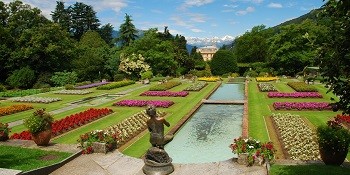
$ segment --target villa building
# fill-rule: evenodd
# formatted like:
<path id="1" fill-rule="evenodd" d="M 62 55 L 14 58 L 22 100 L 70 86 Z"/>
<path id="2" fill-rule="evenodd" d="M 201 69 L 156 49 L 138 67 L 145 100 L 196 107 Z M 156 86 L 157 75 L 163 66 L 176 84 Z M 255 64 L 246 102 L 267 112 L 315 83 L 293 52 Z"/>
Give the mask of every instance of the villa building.
<path id="1" fill-rule="evenodd" d="M 218 48 L 217 47 L 213 45 L 214 46 L 207 46 L 199 48 L 196 50 L 199 54 L 200 52 L 202 56 L 204 60 L 205 61 L 210 61 L 213 57 L 213 56 L 218 50 Z"/>

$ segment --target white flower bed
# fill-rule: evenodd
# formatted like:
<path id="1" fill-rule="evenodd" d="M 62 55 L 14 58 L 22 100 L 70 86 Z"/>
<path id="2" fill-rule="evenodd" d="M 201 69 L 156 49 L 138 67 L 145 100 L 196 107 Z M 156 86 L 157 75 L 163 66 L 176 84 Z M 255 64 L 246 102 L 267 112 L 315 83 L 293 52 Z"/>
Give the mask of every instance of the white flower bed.
<path id="1" fill-rule="evenodd" d="M 43 97 L 16 97 L 11 100 L 14 102 L 20 102 L 37 103 L 49 103 L 59 101 L 61 101 L 61 98 L 57 98 Z"/>
<path id="2" fill-rule="evenodd" d="M 146 123 L 149 118 L 148 114 L 147 116 L 145 109 L 144 111 L 139 112 L 117 124 L 109 127 L 105 130 L 105 133 L 112 134 L 119 133 L 120 140 L 119 140 L 118 144 L 122 144 L 121 145 L 125 143 L 141 132 L 147 129 L 147 123 Z M 157 115 L 163 116 L 166 113 L 158 111 L 157 110 Z"/>
<path id="3" fill-rule="evenodd" d="M 58 94 L 67 94 L 78 95 L 82 95 L 91 93 L 93 91 L 83 90 L 59 90 L 61 91 L 56 91 L 53 93 Z"/>
<path id="4" fill-rule="evenodd" d="M 276 126 L 276 128 L 280 134 L 281 138 L 280 138 L 284 144 L 284 150 L 285 148 L 293 160 L 319 160 L 319 152 L 316 132 L 311 129 L 308 125 L 299 115 L 285 114 L 272 114 L 272 118 Z"/>

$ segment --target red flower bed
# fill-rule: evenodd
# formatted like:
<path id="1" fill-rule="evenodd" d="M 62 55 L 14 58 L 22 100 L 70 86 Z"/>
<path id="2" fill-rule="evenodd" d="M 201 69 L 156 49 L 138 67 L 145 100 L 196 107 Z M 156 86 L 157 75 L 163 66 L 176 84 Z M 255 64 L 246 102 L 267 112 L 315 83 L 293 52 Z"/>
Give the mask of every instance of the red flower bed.
<path id="1" fill-rule="evenodd" d="M 52 125 L 52 134 L 55 136 L 59 135 L 70 130 L 71 129 L 81 126 L 89 122 L 97 119 L 109 114 L 113 112 L 112 109 L 105 108 L 101 109 L 97 109 L 91 108 L 87 110 L 86 111 L 75 114 L 73 114 L 64 118 L 53 122 Z M 31 135 L 28 131 L 24 131 L 19 134 L 18 133 L 14 133 L 11 137 L 11 139 L 31 140 Z"/>

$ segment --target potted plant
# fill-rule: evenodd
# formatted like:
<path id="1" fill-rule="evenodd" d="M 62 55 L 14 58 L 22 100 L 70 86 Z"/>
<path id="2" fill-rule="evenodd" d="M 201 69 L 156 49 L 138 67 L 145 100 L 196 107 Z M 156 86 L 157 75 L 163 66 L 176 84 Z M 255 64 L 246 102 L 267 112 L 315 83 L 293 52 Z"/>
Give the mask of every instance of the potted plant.
<path id="1" fill-rule="evenodd" d="M 262 163 L 273 161 L 274 157 L 275 150 L 272 142 L 261 143 L 261 142 L 255 139 L 251 138 L 244 139 L 243 137 L 239 137 L 239 138 L 234 139 L 234 143 L 230 144 L 230 149 L 231 147 L 232 152 L 238 155 L 237 163 L 244 165 L 251 166 L 255 164 L 260 165 L 264 164 Z"/>
<path id="2" fill-rule="evenodd" d="M 51 125 L 53 121 L 53 119 L 52 115 L 46 112 L 45 109 L 38 109 L 28 118 L 24 120 L 24 124 L 32 135 L 32 138 L 37 145 L 40 146 L 46 146 L 48 145 L 51 138 L 51 131 L 52 133 Z"/>
<path id="3" fill-rule="evenodd" d="M 340 121 L 338 120 L 331 120 L 327 122 L 327 125 L 322 125 L 317 128 L 317 132 L 319 147 L 319 149 L 322 161 L 327 165 L 341 165 L 344 161 L 348 152 L 348 150 L 350 142 L 350 132 L 342 126 Z"/>
<path id="4" fill-rule="evenodd" d="M 78 140 L 80 144 L 80 146 L 83 150 L 82 154 L 89 154 L 94 152 L 99 153 L 106 153 L 110 151 L 112 151 L 117 148 L 117 143 L 119 142 L 120 138 L 120 133 L 118 133 L 107 131 L 99 130 L 95 130 L 88 133 L 82 134 Z"/>
<path id="5" fill-rule="evenodd" d="M 8 124 L 6 124 L 8 123 L 4 124 L 0 122 L 0 141 L 7 141 L 9 138 L 9 133 L 11 129 L 9 127 L 8 129 Z"/>

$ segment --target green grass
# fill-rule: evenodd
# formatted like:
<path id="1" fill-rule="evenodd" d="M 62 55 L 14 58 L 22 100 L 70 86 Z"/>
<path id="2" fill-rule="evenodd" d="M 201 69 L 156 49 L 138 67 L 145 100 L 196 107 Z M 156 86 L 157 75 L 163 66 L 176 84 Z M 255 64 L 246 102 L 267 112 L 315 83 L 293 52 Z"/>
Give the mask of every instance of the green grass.
<path id="1" fill-rule="evenodd" d="M 27 171 L 54 164 L 59 162 L 67 158 L 73 154 L 71 153 L 52 151 L 45 151 L 37 149 L 33 149 L 17 147 L 7 146 L 0 145 L 0 166 L 1 168 L 21 170 L 23 171 Z"/>
<path id="2" fill-rule="evenodd" d="M 272 165 L 269 174 L 272 175 L 349 175 L 350 173 L 350 169 L 348 168 L 336 166 L 316 165 Z"/>

